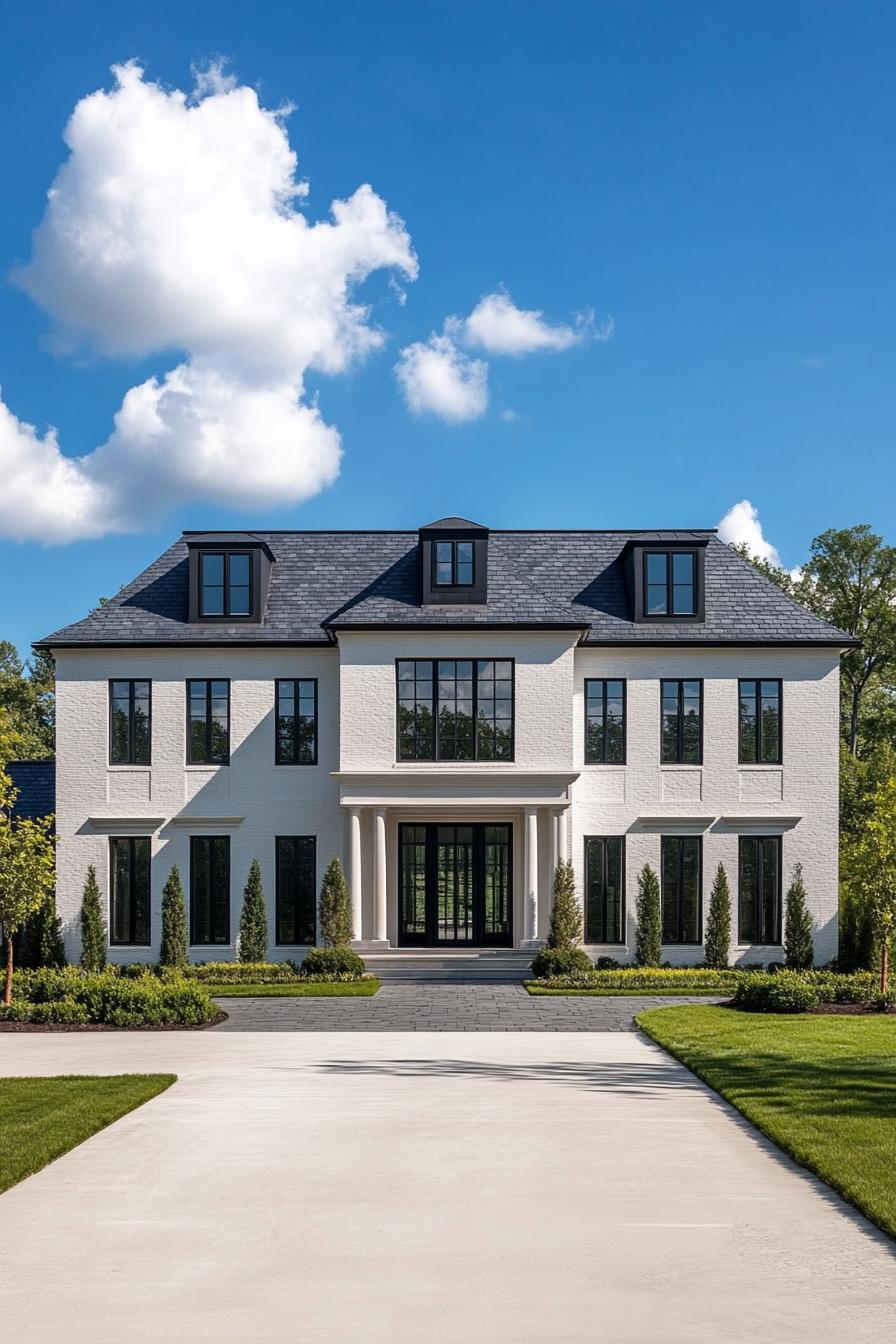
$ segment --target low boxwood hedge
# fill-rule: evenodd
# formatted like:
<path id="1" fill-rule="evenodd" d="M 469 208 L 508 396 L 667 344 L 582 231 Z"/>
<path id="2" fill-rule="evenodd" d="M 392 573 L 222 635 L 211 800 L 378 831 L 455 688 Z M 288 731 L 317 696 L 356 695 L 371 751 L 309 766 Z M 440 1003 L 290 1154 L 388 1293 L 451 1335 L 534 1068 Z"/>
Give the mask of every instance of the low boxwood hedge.
<path id="1" fill-rule="evenodd" d="M 570 976 L 590 975 L 593 970 L 592 962 L 583 948 L 568 949 L 552 948 L 544 948 L 539 951 L 531 964 L 532 973 L 535 978 L 541 980 Z"/>
<path id="2" fill-rule="evenodd" d="M 721 994 L 732 992 L 743 976 L 743 972 L 718 970 L 697 967 L 671 968 L 626 967 L 612 970 L 586 970 L 539 980 L 539 984 L 558 989 L 562 988 L 623 991 L 637 994 L 659 989 L 680 989 L 686 993 L 688 989 L 717 990 Z"/>
<path id="3" fill-rule="evenodd" d="M 212 962 L 196 964 L 189 964 L 183 968 L 183 977 L 188 980 L 212 984 L 238 984 L 242 983 L 263 984 L 271 984 L 295 981 L 298 977 L 298 968 L 291 960 L 282 962 Z"/>
<path id="4" fill-rule="evenodd" d="M 363 978 L 365 971 L 365 966 L 361 957 L 353 949 L 343 946 L 333 946 L 309 949 L 299 969 L 302 979 L 329 980 L 357 980 Z"/>
<path id="5" fill-rule="evenodd" d="M 41 1023 L 95 1024 L 122 1027 L 149 1026 L 202 1026 L 212 1018 L 217 1010 L 204 986 L 182 980 L 162 981 L 150 973 L 137 977 L 122 975 L 113 970 L 97 973 L 86 972 L 77 967 L 60 969 L 17 972 L 14 981 L 14 1000 L 9 1008 L 0 1008 L 0 1020 Z"/>

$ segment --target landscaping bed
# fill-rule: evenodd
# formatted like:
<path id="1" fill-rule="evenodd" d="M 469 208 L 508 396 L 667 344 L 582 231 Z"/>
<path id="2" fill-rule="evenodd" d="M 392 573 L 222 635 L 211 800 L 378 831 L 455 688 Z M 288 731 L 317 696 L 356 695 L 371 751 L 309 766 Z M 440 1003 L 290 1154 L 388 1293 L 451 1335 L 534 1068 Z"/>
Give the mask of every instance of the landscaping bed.
<path id="1" fill-rule="evenodd" d="M 609 970 L 594 970 L 568 975 L 531 979 L 524 982 L 529 994 L 560 993 L 606 995 L 670 994 L 704 994 L 717 996 L 732 995 L 742 979 L 754 973 L 745 971 L 721 971 L 708 968 L 662 968 L 629 967 Z"/>
<path id="2" fill-rule="evenodd" d="M 736 1107 L 751 1122 L 803 1166 L 808 1167 L 892 1236 L 896 1236 L 896 1023 L 889 1014 L 868 1015 L 860 1004 L 861 1015 L 778 1014 L 735 1011 L 728 1007 L 694 1005 L 650 1009 L 635 1019 L 644 1031 Z"/>
<path id="3" fill-rule="evenodd" d="M 110 968 L 102 972 L 88 972 L 77 967 L 16 972 L 13 984 L 13 1003 L 8 1006 L 0 1006 L 0 1031 L 25 1027 L 134 1028 L 201 1028 L 219 1020 L 221 1011 L 213 1002 L 206 986 L 178 978 L 161 979 L 149 969 L 139 976 L 125 975 Z"/>

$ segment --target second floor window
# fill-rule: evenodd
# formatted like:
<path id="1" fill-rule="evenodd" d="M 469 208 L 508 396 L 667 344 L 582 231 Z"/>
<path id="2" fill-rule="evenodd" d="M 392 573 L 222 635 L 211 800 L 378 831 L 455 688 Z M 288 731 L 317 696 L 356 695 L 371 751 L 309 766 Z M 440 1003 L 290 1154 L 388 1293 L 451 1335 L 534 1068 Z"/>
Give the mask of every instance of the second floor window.
<path id="1" fill-rule="evenodd" d="M 188 680 L 187 685 L 188 719 L 187 764 L 229 764 L 230 706 L 230 681 L 223 680 Z"/>
<path id="2" fill-rule="evenodd" d="M 150 765 L 151 756 L 151 682 L 147 680 L 114 680 L 109 683 L 110 703 L 110 764 Z"/>
<path id="3" fill-rule="evenodd" d="M 276 738 L 275 759 L 277 764 L 286 765 L 315 764 L 317 760 L 317 682 L 314 678 L 276 681 Z"/>
<path id="4" fill-rule="evenodd" d="M 398 720 L 398 760 L 466 760 L 511 761 L 513 757 L 513 660 L 416 660 L 404 659 L 397 662 Z"/>
<path id="5" fill-rule="evenodd" d="M 696 579 L 697 563 L 694 551 L 647 551 L 644 557 L 644 611 L 647 616 L 692 616 L 696 614 L 697 583 Z"/>
<path id="6" fill-rule="evenodd" d="M 782 759 L 781 718 L 782 683 L 778 680 L 741 679 L 739 685 L 739 763 L 780 763 Z"/>
<path id="7" fill-rule="evenodd" d="M 702 706 L 703 692 L 702 681 L 696 680 L 665 680 L 661 682 L 661 761 L 665 764 L 700 764 L 702 760 Z"/>
<path id="8" fill-rule="evenodd" d="M 622 764 L 625 760 L 625 682 L 621 680 L 607 680 L 585 679 L 585 763 Z"/>
<path id="9" fill-rule="evenodd" d="M 474 582 L 474 553 L 473 542 L 469 541 L 448 540 L 435 542 L 433 549 L 434 577 L 434 586 L 472 586 Z"/>
<path id="10" fill-rule="evenodd" d="M 247 552 L 205 552 L 200 557 L 200 615 L 204 617 L 215 616 L 227 616 L 246 617 L 251 614 L 251 555 Z"/>

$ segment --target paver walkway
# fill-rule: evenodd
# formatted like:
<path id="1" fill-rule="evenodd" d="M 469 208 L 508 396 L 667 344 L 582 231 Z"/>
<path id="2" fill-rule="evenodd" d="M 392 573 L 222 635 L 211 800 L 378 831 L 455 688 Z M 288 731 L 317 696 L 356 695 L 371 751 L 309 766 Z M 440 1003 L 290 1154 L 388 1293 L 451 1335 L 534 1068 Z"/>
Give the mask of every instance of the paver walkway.
<path id="1" fill-rule="evenodd" d="M 684 1003 L 705 1003 L 717 1001 L 704 998 L 649 996 L 626 997 L 532 996 L 519 984 L 386 983 L 373 998 L 293 998 L 221 999 L 220 1004 L 230 1017 L 214 1031 L 535 1031 L 582 1032 L 635 1030 L 634 1015 L 649 1008 Z"/>
<path id="2" fill-rule="evenodd" d="M 3 1256 L 0 1303 L 3 1339 L 20 1344 L 352 1344 L 723 1344 L 875 1344 L 892 1337 L 896 1291 L 894 1246 L 823 1186 L 783 1157 L 675 1061 L 635 1033 L 134 1033 L 0 1036 L 0 1075 L 174 1070 L 175 1086 L 0 1197 Z"/>

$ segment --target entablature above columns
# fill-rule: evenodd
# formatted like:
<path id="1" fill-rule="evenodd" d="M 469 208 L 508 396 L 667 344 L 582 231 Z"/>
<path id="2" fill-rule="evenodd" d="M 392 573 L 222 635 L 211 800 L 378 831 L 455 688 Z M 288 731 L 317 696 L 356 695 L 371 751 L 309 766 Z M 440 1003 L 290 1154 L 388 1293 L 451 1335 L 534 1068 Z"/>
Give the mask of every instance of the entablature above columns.
<path id="1" fill-rule="evenodd" d="M 569 789 L 578 777 L 578 771 L 535 771 L 481 768 L 461 770 L 428 767 L 421 769 L 408 768 L 362 771 L 334 771 L 331 776 L 339 782 L 341 804 L 346 807 L 414 807 L 451 808 L 479 803 L 493 807 L 564 807 L 570 805 Z"/>

